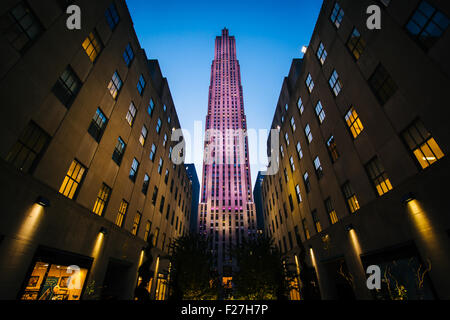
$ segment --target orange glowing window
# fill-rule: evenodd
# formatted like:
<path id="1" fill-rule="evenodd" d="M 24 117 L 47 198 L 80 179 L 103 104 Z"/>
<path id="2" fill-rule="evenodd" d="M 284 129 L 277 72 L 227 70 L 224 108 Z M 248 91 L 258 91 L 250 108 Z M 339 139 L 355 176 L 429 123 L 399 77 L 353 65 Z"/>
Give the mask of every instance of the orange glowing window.
<path id="1" fill-rule="evenodd" d="M 342 190 L 344 195 L 347 202 L 348 207 L 351 213 L 354 213 L 360 209 L 360 206 L 356 195 L 352 188 L 352 187 L 348 181 L 347 183 L 346 183 L 342 186 Z"/>
<path id="2" fill-rule="evenodd" d="M 104 183 L 98 194 L 98 196 L 94 206 L 93 211 L 96 215 L 103 216 L 104 211 L 108 203 L 111 192 L 111 188 L 110 188 L 105 184 Z"/>
<path id="3" fill-rule="evenodd" d="M 376 190 L 378 195 L 381 196 L 393 189 L 393 187 L 384 168 L 378 158 L 375 158 L 367 164 L 366 169 L 371 180 Z"/>
<path id="4" fill-rule="evenodd" d="M 96 32 L 95 31 L 90 33 L 88 37 L 84 40 L 83 45 L 82 43 L 83 48 L 91 61 L 91 62 L 95 62 L 95 61 L 99 55 L 102 49 L 102 45 Z"/>
<path id="5" fill-rule="evenodd" d="M 354 139 L 356 139 L 361 133 L 364 129 L 364 127 L 359 117 L 359 116 L 354 107 L 351 107 L 351 108 L 348 112 L 345 117 L 346 122 L 351 132 Z"/>
<path id="6" fill-rule="evenodd" d="M 128 208 L 128 203 L 124 200 L 122 200 L 122 201 L 119 208 L 115 223 L 118 227 L 122 227 L 124 222 L 125 218 Z"/>
<path id="7" fill-rule="evenodd" d="M 84 166 L 79 163 L 78 161 L 74 160 L 71 165 L 63 182 L 59 191 L 63 195 L 70 199 L 73 199 L 79 186 L 83 179 L 86 170 Z"/>

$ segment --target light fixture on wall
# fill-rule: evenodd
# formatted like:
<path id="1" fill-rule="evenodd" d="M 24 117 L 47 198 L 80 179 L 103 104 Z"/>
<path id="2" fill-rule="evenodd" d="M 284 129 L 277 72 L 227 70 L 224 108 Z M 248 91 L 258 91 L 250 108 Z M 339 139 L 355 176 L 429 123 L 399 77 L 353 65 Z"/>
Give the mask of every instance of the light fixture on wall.
<path id="1" fill-rule="evenodd" d="M 50 200 L 49 200 L 46 198 L 42 196 L 39 196 L 36 200 L 36 202 L 35 203 L 43 207 L 50 207 Z"/>
<path id="2" fill-rule="evenodd" d="M 101 227 L 99 232 L 105 235 L 107 235 L 108 232 L 106 228 L 105 227 Z"/>
<path id="3" fill-rule="evenodd" d="M 354 227 L 351 223 L 349 226 L 348 224 L 345 228 L 346 231 L 349 232 L 356 229 Z"/>
<path id="4" fill-rule="evenodd" d="M 416 199 L 415 195 L 412 193 L 410 192 L 406 194 L 402 197 L 402 202 L 403 204 L 407 204 L 412 201 Z"/>

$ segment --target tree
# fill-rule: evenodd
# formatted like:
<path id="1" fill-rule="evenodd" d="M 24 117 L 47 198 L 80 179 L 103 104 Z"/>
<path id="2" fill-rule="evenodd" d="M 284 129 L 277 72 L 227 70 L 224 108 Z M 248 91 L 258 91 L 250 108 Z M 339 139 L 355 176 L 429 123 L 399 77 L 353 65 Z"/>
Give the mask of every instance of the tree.
<path id="1" fill-rule="evenodd" d="M 179 300 L 216 300 L 218 293 L 218 278 L 213 271 L 213 257 L 209 249 L 209 243 L 206 238 L 196 234 L 189 234 L 175 240 L 170 247 L 171 252 L 169 259 L 171 265 L 170 270 L 170 277 L 169 281 L 170 293 L 170 299 Z"/>
<path id="2" fill-rule="evenodd" d="M 306 251 L 303 245 L 300 240 L 299 244 L 300 248 L 299 261 L 300 276 L 299 274 L 300 282 L 300 295 L 302 300 L 320 300 L 320 294 L 317 285 L 317 280 L 315 276 L 315 272 L 313 269 L 309 268 L 306 262 Z"/>
<path id="3" fill-rule="evenodd" d="M 139 285 L 135 290 L 135 298 L 140 301 L 150 301 L 150 293 L 146 290 L 152 277 L 151 268 L 154 260 L 152 255 L 153 243 L 153 235 L 151 235 L 148 240 L 148 244 L 144 251 L 144 261 L 138 270 L 138 275 L 141 279 L 141 283 Z"/>

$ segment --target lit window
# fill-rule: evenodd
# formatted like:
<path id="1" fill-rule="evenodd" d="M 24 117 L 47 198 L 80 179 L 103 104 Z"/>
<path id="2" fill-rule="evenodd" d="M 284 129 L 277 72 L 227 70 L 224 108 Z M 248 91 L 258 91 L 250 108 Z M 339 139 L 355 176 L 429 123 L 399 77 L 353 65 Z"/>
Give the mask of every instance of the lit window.
<path id="1" fill-rule="evenodd" d="M 141 221 L 142 215 L 140 212 L 137 212 L 133 221 L 133 225 L 132 232 L 131 230 L 132 235 L 136 236 L 138 234 Z"/>
<path id="2" fill-rule="evenodd" d="M 305 134 L 307 138 L 309 144 L 310 143 L 311 143 L 313 139 L 313 138 L 310 126 L 309 127 L 309 123 L 305 128 Z"/>
<path id="3" fill-rule="evenodd" d="M 321 165 L 321 163 L 319 157 L 316 157 L 314 161 L 315 171 L 318 178 L 319 179 L 321 179 L 323 176 L 323 169 Z"/>
<path id="4" fill-rule="evenodd" d="M 347 46 L 350 51 L 355 59 L 358 61 L 365 49 L 366 45 L 366 44 L 364 40 L 359 32 L 356 28 L 354 28 L 351 35 L 347 42 Z"/>
<path id="5" fill-rule="evenodd" d="M 325 118 L 326 117 L 325 112 L 322 105 L 320 101 L 318 101 L 318 102 L 315 109 L 318 119 L 321 124 L 324 122 Z"/>
<path id="6" fill-rule="evenodd" d="M 142 95 L 146 85 L 146 82 L 142 74 L 139 78 L 139 80 L 137 86 L 138 91 L 140 95 Z"/>
<path id="7" fill-rule="evenodd" d="M 97 58 L 100 54 L 102 50 L 102 44 L 96 32 L 94 31 L 89 34 L 82 44 L 82 46 L 85 52 L 91 61 L 91 62 L 95 62 Z"/>
<path id="8" fill-rule="evenodd" d="M 108 86 L 108 89 L 113 99 L 116 99 L 122 87 L 123 83 L 117 71 L 116 71 L 113 76 Z"/>
<path id="9" fill-rule="evenodd" d="M 150 99 L 150 102 L 147 110 L 150 117 L 154 116 L 153 115 L 154 110 L 155 106 L 153 99 Z"/>
<path id="10" fill-rule="evenodd" d="M 340 6 L 338 2 L 336 2 L 334 7 L 330 18 L 335 27 L 338 28 L 340 27 L 343 20 L 344 15 L 344 11 L 343 10 Z"/>
<path id="11" fill-rule="evenodd" d="M 301 160 L 303 158 L 303 154 L 302 149 L 300 142 L 298 142 L 297 145 L 297 152 L 299 160 Z"/>
<path id="12" fill-rule="evenodd" d="M 296 185 L 295 189 L 296 191 L 297 202 L 300 204 L 302 201 L 302 199 L 299 185 Z"/>
<path id="13" fill-rule="evenodd" d="M 345 117 L 346 122 L 349 128 L 354 139 L 356 139 L 361 133 L 364 129 L 363 125 L 354 107 L 350 107 L 352 108 L 350 109 Z"/>
<path id="14" fill-rule="evenodd" d="M 145 144 L 146 138 L 147 140 L 148 131 L 145 125 L 144 125 L 141 131 L 141 135 L 140 136 L 139 141 L 142 146 L 146 145 Z"/>
<path id="15" fill-rule="evenodd" d="M 147 221 L 145 231 L 144 237 L 144 241 L 146 241 L 146 243 L 149 239 L 149 234 L 150 236 L 152 222 L 151 221 Z"/>
<path id="16" fill-rule="evenodd" d="M 298 109 L 300 113 L 300 115 L 302 115 L 304 111 L 304 107 L 301 97 L 299 97 L 297 105 L 298 107 Z"/>
<path id="17" fill-rule="evenodd" d="M 310 234 L 307 224 L 306 219 L 302 219 L 302 224 L 304 235 L 306 240 L 309 240 L 310 238 Z"/>
<path id="18" fill-rule="evenodd" d="M 327 144 L 327 148 L 330 156 L 333 163 L 337 161 L 339 158 L 339 153 L 337 149 L 337 144 L 336 146 L 335 138 L 332 136 L 328 139 Z"/>
<path id="19" fill-rule="evenodd" d="M 375 187 L 378 195 L 381 196 L 393 189 L 393 187 L 384 168 L 378 158 L 375 158 L 366 165 L 366 169 L 374 187 Z"/>
<path id="20" fill-rule="evenodd" d="M 330 222 L 332 225 L 337 223 L 339 220 L 336 212 L 333 206 L 333 204 L 330 198 L 329 197 L 326 201 L 325 199 L 325 206 Z"/>
<path id="21" fill-rule="evenodd" d="M 59 193 L 72 200 L 75 196 L 79 186 L 83 179 L 86 171 L 85 167 L 78 162 L 75 159 L 72 163 L 60 188 Z"/>
<path id="22" fill-rule="evenodd" d="M 449 18 L 442 12 L 438 10 L 426 1 L 422 1 L 407 24 L 406 29 L 424 49 L 430 49 L 442 36 L 447 29 L 450 23 Z"/>
<path id="23" fill-rule="evenodd" d="M 95 214 L 99 216 L 103 216 L 109 200 L 111 192 L 111 188 L 110 188 L 105 184 L 103 184 L 98 194 L 97 199 L 94 205 L 93 212 Z"/>
<path id="24" fill-rule="evenodd" d="M 4 35 L 13 47 L 18 51 L 24 51 L 31 43 L 34 40 L 42 33 L 42 28 L 39 22 L 28 6 L 22 1 L 15 7 L 8 12 L 7 19 L 1 29 L 5 28 Z"/>
<path id="25" fill-rule="evenodd" d="M 313 210 L 311 214 L 312 214 L 312 216 L 316 232 L 318 233 L 322 232 L 322 227 L 316 210 Z"/>
<path id="26" fill-rule="evenodd" d="M 121 162 L 122 162 L 123 156 L 125 152 L 126 146 L 125 142 L 119 136 L 117 144 L 113 153 L 112 159 L 113 159 L 116 164 L 120 166 Z"/>
<path id="27" fill-rule="evenodd" d="M 330 78 L 329 83 L 330 86 L 333 91 L 334 95 L 337 97 L 341 91 L 342 89 L 342 84 L 339 78 L 339 76 L 336 70 L 334 70 Z"/>
<path id="28" fill-rule="evenodd" d="M 369 80 L 369 84 L 371 88 L 381 105 L 383 105 L 395 94 L 397 90 L 397 86 L 385 68 L 380 64 L 377 68 L 374 73 Z"/>
<path id="29" fill-rule="evenodd" d="M 348 181 L 347 183 L 346 183 L 342 186 L 342 190 L 347 203 L 349 209 L 351 213 L 354 213 L 360 209 L 360 206 L 356 195 L 352 188 L 352 187 Z"/>
<path id="30" fill-rule="evenodd" d="M 416 120 L 413 124 L 408 127 L 402 134 L 403 139 L 418 162 L 423 169 L 427 168 L 432 165 L 445 156 L 445 155 L 429 131 L 425 127 L 421 120 Z"/>
<path id="31" fill-rule="evenodd" d="M 149 186 L 150 179 L 148 175 L 146 174 L 145 174 L 143 183 L 142 192 L 145 195 L 147 195 Z"/>
<path id="32" fill-rule="evenodd" d="M 81 82 L 75 73 L 69 65 L 59 78 L 52 90 L 52 91 L 65 107 L 69 108 L 73 102 L 81 87 Z"/>
<path id="33" fill-rule="evenodd" d="M 108 8 L 105 13 L 105 16 L 108 24 L 112 31 L 113 30 L 114 32 L 115 27 L 116 27 L 120 20 L 120 18 L 118 14 L 117 9 L 114 3 L 112 3 Z"/>
<path id="34" fill-rule="evenodd" d="M 314 88 L 314 84 L 311 74 L 308 74 L 306 81 L 306 85 L 309 91 L 310 94 L 312 92 Z"/>
<path id="35" fill-rule="evenodd" d="M 137 110 L 133 102 L 131 102 L 129 108 L 128 113 L 127 111 L 126 119 L 128 123 L 131 127 L 133 126 L 137 111 Z"/>
<path id="36" fill-rule="evenodd" d="M 30 122 L 21 135 L 16 143 L 11 150 L 6 158 L 6 161 L 25 173 L 31 173 L 36 167 L 50 140 L 50 136 L 39 127 L 34 122 Z"/>
<path id="37" fill-rule="evenodd" d="M 127 212 L 128 208 L 128 203 L 124 200 L 122 200 L 120 205 L 119 208 L 115 223 L 119 228 L 122 228 Z"/>
<path id="38" fill-rule="evenodd" d="M 324 44 L 321 42 L 319 45 L 317 52 L 317 57 L 323 66 L 327 58 L 327 52 L 324 47 Z"/>
<path id="39" fill-rule="evenodd" d="M 123 54 L 123 58 L 125 63 L 127 67 L 130 67 L 131 64 L 134 59 L 134 53 L 131 44 L 129 43 L 126 48 Z"/>
<path id="40" fill-rule="evenodd" d="M 139 168 L 139 162 L 135 159 L 133 159 L 133 162 L 130 170 L 129 177 L 131 181 L 135 182 L 136 180 L 137 175 Z"/>
<path id="41" fill-rule="evenodd" d="M 150 159 L 153 163 L 154 162 L 156 154 L 156 152 L 157 148 L 156 148 L 155 144 L 152 144 L 152 146 L 150 152 Z"/>
<path id="42" fill-rule="evenodd" d="M 155 228 L 155 231 L 153 235 L 153 247 L 155 247 L 156 248 L 158 244 L 159 234 L 160 229 L 159 228 Z"/>
<path id="43" fill-rule="evenodd" d="M 103 112 L 102 112 L 100 108 L 98 108 L 94 117 L 92 120 L 89 128 L 88 131 L 90 134 L 95 140 L 95 141 L 100 142 L 101 139 L 107 124 L 107 119 Z"/>

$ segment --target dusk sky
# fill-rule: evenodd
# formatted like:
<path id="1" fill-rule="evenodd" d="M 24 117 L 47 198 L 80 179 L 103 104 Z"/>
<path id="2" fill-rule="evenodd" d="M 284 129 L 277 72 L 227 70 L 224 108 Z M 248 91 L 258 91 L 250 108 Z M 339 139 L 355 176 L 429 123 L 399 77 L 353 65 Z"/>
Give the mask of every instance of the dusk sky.
<path id="1" fill-rule="evenodd" d="M 127 0 L 138 37 L 149 59 L 158 59 L 164 76 L 168 79 L 169 84 L 182 128 L 188 130 L 194 139 L 194 123 L 201 120 L 201 130 L 203 134 L 207 110 L 208 92 L 210 81 L 211 64 L 214 57 L 214 41 L 224 27 L 228 28 L 231 35 L 236 36 L 237 48 L 237 57 L 240 62 L 245 108 L 249 129 L 270 129 L 283 81 L 289 71 L 292 59 L 302 57 L 301 48 L 308 45 L 322 4 L 322 0 L 290 0 L 268 1 L 264 0 L 195 1 L 170 0 L 162 1 L 138 0 Z M 201 148 L 188 148 L 186 162 L 195 162 L 200 181 L 202 176 L 202 167 Z M 265 137 L 263 145 L 250 145 L 250 161 L 254 163 L 258 162 L 259 147 L 266 149 Z M 252 184 L 255 183 L 257 172 L 266 168 L 262 164 L 253 164 L 251 168 Z"/>

